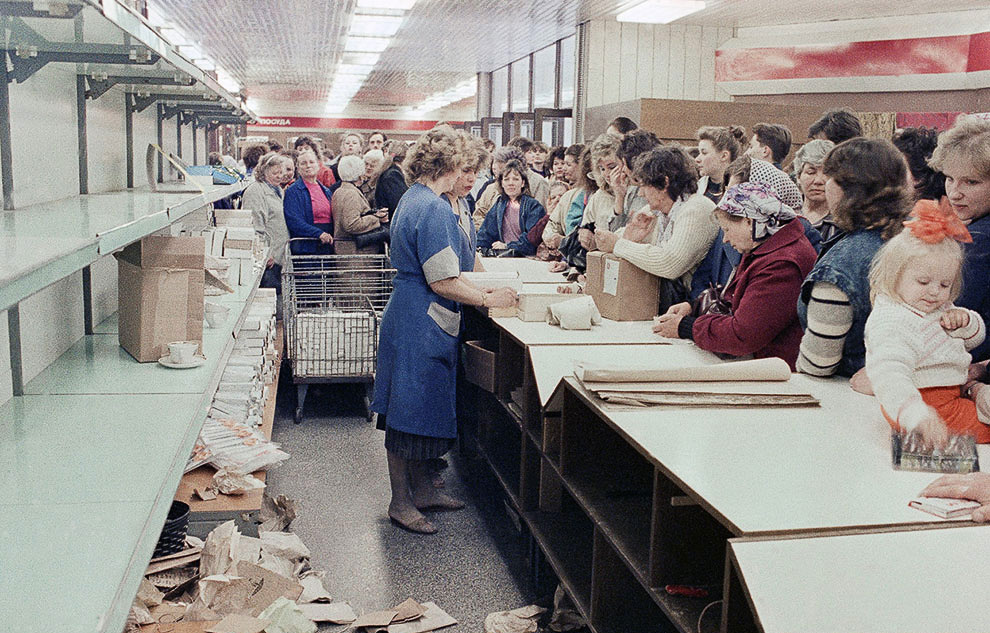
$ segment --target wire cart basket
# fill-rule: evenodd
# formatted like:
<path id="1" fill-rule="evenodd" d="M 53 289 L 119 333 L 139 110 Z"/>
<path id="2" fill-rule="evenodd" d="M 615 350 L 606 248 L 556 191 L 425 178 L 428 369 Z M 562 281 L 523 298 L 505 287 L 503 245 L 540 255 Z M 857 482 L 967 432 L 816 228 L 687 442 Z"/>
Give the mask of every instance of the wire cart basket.
<path id="1" fill-rule="evenodd" d="M 291 243 L 305 238 L 295 238 L 286 245 L 286 255 L 282 273 L 282 285 L 286 340 L 286 355 L 290 362 L 293 381 L 298 391 L 294 420 L 300 422 L 309 385 L 315 383 L 364 383 L 367 414 L 371 419 L 370 398 L 376 369 L 379 325 L 382 313 L 391 294 L 394 273 L 387 255 L 297 255 L 290 252 Z"/>

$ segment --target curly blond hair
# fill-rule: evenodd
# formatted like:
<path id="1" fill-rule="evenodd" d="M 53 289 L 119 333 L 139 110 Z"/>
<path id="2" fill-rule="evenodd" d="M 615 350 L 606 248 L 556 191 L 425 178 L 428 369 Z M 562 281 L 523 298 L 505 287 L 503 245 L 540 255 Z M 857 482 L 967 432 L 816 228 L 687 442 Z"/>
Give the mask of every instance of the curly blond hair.
<path id="1" fill-rule="evenodd" d="M 937 145 L 931 157 L 928 161 L 928 165 L 937 171 L 941 172 L 945 161 L 950 155 L 957 155 L 971 162 L 976 171 L 983 177 L 990 177 L 990 121 L 971 115 L 960 115 L 952 127 L 939 135 Z"/>
<path id="2" fill-rule="evenodd" d="M 408 150 L 402 166 L 407 178 L 411 182 L 427 180 L 435 180 L 451 172 L 459 169 L 463 160 L 463 143 L 454 129 L 448 125 L 438 125 L 418 138 Z"/>
<path id="3" fill-rule="evenodd" d="M 622 138 L 607 133 L 599 135 L 590 145 L 591 165 L 591 172 L 600 188 L 611 194 L 612 190 L 606 178 L 607 174 L 602 173 L 598 163 L 609 156 L 617 158 L 617 154 Z"/>
<path id="4" fill-rule="evenodd" d="M 461 130 L 456 133 L 460 145 L 461 163 L 461 168 L 469 168 L 473 171 L 479 171 L 482 167 L 487 165 L 490 158 L 490 155 L 482 139 L 475 136 L 465 131 Z"/>

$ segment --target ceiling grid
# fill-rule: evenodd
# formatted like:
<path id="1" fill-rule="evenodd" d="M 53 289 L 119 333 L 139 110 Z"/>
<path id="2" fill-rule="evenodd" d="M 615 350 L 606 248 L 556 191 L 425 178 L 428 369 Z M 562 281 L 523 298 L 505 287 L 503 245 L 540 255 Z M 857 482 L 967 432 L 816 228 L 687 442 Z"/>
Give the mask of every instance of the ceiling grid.
<path id="1" fill-rule="evenodd" d="M 493 70 L 574 33 L 578 23 L 593 19 L 609 19 L 635 2 L 621 0 L 417 0 L 405 15 L 397 32 L 351 100 L 349 111 L 395 114 L 471 79 L 476 72 Z M 363 63 L 359 56 L 343 51 L 357 0 L 151 0 L 162 15 L 173 21 L 207 56 L 239 82 L 261 115 L 275 115 L 292 103 L 317 109 L 331 93 L 338 64 Z M 761 26 L 928 13 L 932 11 L 931 0 L 759 0 L 708 0 L 707 8 L 676 23 L 730 27 Z M 954 0 L 950 10 L 986 8 L 986 0 Z M 474 101 L 473 96 L 458 105 Z"/>

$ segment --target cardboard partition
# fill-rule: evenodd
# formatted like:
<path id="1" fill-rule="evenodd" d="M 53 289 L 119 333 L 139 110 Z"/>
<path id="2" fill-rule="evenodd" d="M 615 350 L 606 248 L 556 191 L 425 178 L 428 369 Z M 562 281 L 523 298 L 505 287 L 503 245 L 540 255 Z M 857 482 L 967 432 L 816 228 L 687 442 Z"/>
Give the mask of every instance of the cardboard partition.
<path id="1" fill-rule="evenodd" d="M 466 379 L 489 393 L 495 393 L 495 368 L 497 353 L 497 343 L 489 341 L 466 341 L 463 346 L 463 359 Z"/>
<path id="2" fill-rule="evenodd" d="M 202 345 L 204 308 L 204 259 L 205 241 L 203 237 L 164 237 L 152 236 L 130 245 L 115 255 L 118 265 L 119 344 L 139 362 L 153 362 L 168 354 L 167 343 L 177 341 L 194 341 Z"/>
<path id="3" fill-rule="evenodd" d="M 651 319 L 658 314 L 659 302 L 659 278 L 612 254 L 596 251 L 587 253 L 587 282 L 585 292 L 593 298 L 597 307 L 604 318 L 619 321 L 639 321 Z"/>

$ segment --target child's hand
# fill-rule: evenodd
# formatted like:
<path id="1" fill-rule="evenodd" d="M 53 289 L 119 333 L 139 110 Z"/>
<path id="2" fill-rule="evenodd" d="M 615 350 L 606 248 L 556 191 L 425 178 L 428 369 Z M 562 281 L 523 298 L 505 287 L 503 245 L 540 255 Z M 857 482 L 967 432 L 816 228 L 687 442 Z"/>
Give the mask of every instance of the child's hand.
<path id="1" fill-rule="evenodd" d="M 943 420 L 934 412 L 924 418 L 918 426 L 914 429 L 914 433 L 918 434 L 924 441 L 926 445 L 930 446 L 934 449 L 940 449 L 945 447 L 948 442 L 948 430 Z"/>
<path id="2" fill-rule="evenodd" d="M 951 308 L 944 313 L 940 320 L 941 326 L 947 331 L 955 330 L 969 325 L 970 317 L 968 311 L 960 308 Z"/>

